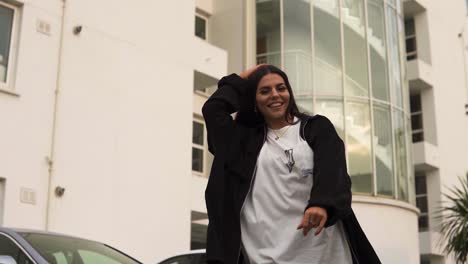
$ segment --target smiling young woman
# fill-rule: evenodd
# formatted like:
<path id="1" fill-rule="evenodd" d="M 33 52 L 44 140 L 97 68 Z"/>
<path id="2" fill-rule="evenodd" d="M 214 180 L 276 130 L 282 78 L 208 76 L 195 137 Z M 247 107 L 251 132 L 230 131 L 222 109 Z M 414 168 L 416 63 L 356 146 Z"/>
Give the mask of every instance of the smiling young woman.
<path id="1" fill-rule="evenodd" d="M 213 165 L 205 194 L 209 220 L 207 240 L 207 263 L 350 263 L 381 263 L 362 230 L 351 208 L 351 182 L 347 173 L 344 146 L 330 121 L 324 115 L 309 116 L 299 112 L 287 74 L 272 65 L 258 65 L 238 74 L 232 74 L 220 80 L 217 91 L 207 100 L 202 110 L 207 125 L 209 149 L 214 155 Z M 235 121 L 230 115 L 237 112 Z M 314 235 L 308 235 L 311 230 Z"/>

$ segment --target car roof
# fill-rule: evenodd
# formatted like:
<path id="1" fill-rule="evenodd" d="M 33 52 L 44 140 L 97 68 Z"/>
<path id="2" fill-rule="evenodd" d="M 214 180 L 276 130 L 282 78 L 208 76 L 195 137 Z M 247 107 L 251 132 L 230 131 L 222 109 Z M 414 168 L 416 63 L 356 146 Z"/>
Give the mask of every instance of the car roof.
<path id="1" fill-rule="evenodd" d="M 21 236 L 22 233 L 40 234 L 49 235 L 59 236 L 64 237 L 76 239 L 79 239 L 103 244 L 104 243 L 84 238 L 73 236 L 55 232 L 49 231 L 30 229 L 24 228 L 0 227 L 0 232 L 5 233 L 16 238 L 17 236 Z"/>

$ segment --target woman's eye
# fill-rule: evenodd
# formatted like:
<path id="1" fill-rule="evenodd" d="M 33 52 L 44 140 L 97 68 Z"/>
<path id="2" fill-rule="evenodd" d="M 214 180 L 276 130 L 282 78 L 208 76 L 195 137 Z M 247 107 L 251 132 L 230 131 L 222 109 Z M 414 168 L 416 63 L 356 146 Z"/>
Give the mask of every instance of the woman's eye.
<path id="1" fill-rule="evenodd" d="M 278 87 L 279 92 L 280 91 L 282 91 L 286 90 L 286 87 L 285 86 L 282 86 Z"/>
<path id="2" fill-rule="evenodd" d="M 264 94 L 262 95 L 268 94 L 269 90 L 263 89 L 265 90 L 260 90 L 260 94 Z"/>

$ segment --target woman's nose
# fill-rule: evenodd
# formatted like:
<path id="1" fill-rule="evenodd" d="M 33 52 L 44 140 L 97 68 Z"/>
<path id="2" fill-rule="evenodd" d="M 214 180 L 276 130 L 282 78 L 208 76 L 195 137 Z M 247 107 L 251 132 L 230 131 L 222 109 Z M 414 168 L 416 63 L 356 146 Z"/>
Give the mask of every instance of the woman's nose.
<path id="1" fill-rule="evenodd" d="M 279 94 L 277 90 L 276 89 L 272 89 L 272 97 L 276 97 L 280 95 Z"/>

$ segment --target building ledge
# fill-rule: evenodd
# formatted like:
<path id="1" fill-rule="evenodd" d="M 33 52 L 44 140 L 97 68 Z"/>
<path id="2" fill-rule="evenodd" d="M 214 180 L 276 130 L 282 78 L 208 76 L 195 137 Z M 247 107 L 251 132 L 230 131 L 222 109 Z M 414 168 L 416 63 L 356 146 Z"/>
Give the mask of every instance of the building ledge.
<path id="1" fill-rule="evenodd" d="M 193 59 L 194 69 L 199 72 L 209 76 L 216 79 L 220 79 L 227 74 L 227 51 L 215 46 L 200 38 L 193 36 L 193 46 L 191 54 L 193 54 Z"/>
<path id="2" fill-rule="evenodd" d="M 432 71 L 432 67 L 428 64 L 420 59 L 416 59 L 407 62 L 407 68 L 408 76 L 410 91 L 412 93 L 418 93 L 425 89 L 433 88 Z"/>
<path id="3" fill-rule="evenodd" d="M 419 234 L 420 254 L 423 255 L 438 256 L 442 256 L 444 255 L 442 247 L 440 247 L 441 235 L 439 232 L 433 231 L 426 231 L 424 232 L 420 232 Z"/>
<path id="4" fill-rule="evenodd" d="M 438 153 L 438 148 L 432 144 L 426 141 L 421 142 L 413 143 L 413 164 L 415 168 L 415 171 L 432 171 L 438 169 L 440 164 Z"/>
<path id="5" fill-rule="evenodd" d="M 404 0 L 403 3 L 404 16 L 407 17 L 411 17 L 416 15 L 422 12 L 426 11 L 427 1 L 428 0 Z"/>
<path id="6" fill-rule="evenodd" d="M 407 202 L 402 201 L 394 199 L 381 197 L 361 195 L 357 194 L 353 194 L 352 201 L 354 203 L 375 204 L 388 206 L 397 207 L 410 211 L 418 215 L 419 215 L 420 211 L 417 207 Z"/>

